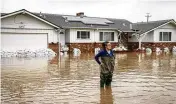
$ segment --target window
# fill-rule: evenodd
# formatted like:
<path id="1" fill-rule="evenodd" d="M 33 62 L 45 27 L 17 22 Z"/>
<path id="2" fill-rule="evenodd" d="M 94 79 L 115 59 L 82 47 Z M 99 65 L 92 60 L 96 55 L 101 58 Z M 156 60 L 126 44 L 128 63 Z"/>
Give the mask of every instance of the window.
<path id="1" fill-rule="evenodd" d="M 77 31 L 77 39 L 90 39 L 90 31 Z"/>
<path id="2" fill-rule="evenodd" d="M 171 34 L 173 33 L 169 32 L 160 32 L 159 39 L 159 41 L 171 41 Z"/>
<path id="3" fill-rule="evenodd" d="M 114 32 L 100 32 L 100 41 L 114 41 Z"/>

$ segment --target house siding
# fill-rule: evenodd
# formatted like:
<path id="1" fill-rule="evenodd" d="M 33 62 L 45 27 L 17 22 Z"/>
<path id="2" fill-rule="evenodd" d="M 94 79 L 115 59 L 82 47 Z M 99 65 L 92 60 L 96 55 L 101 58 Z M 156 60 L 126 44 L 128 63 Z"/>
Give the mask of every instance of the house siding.
<path id="1" fill-rule="evenodd" d="M 26 15 L 17 15 L 5 18 L 1 20 L 1 32 L 10 33 L 37 33 L 35 34 L 40 33 L 47 33 L 48 35 L 48 43 L 57 43 L 58 41 L 57 34 L 58 34 L 52 26 L 50 26 L 47 24 L 29 15 L 25 14 Z M 23 25 L 24 25 L 24 28 L 18 28 Z M 20 22 L 23 22 L 23 24 L 20 24 Z"/>
<path id="2" fill-rule="evenodd" d="M 20 15 L 16 15 L 8 17 L 1 19 L 2 20 L 1 22 L 1 26 L 11 28 L 19 28 L 19 26 L 24 25 L 25 25 L 25 28 L 34 28 L 41 29 L 39 28 L 46 29 L 53 29 L 53 27 L 33 17 L 27 14 L 22 15 L 18 14 Z M 22 22 L 23 24 L 20 23 Z"/>
<path id="3" fill-rule="evenodd" d="M 166 25 L 155 30 L 154 31 L 154 42 L 164 42 L 162 43 L 167 42 L 176 42 L 176 25 L 175 27 L 171 24 L 167 24 L 169 25 Z M 160 32 L 172 32 L 172 34 L 171 41 L 159 41 L 159 36 Z"/>
<path id="4" fill-rule="evenodd" d="M 176 26 L 172 25 L 174 24 L 169 23 L 169 24 L 163 26 L 155 30 L 148 33 L 144 36 L 142 41 L 141 46 L 147 48 L 151 48 L 154 52 L 156 49 L 156 47 L 160 47 L 161 49 L 165 49 L 163 48 L 167 47 L 171 50 L 173 46 L 176 46 Z M 137 49 L 139 46 L 139 44 L 137 39 L 134 35 L 133 37 L 129 39 L 128 48 L 128 49 L 132 51 L 133 50 Z M 159 36 L 160 32 L 172 32 L 172 34 L 171 41 L 159 41 Z"/>
<path id="5" fill-rule="evenodd" d="M 20 15 L 16 15 L 8 17 L 1 19 L 1 33 L 10 34 L 25 34 L 23 35 L 28 34 L 47 34 L 48 36 L 48 41 L 47 39 L 48 44 L 48 48 L 50 48 L 54 50 L 56 52 L 58 52 L 58 48 L 57 50 L 58 44 L 57 46 L 58 42 L 58 38 L 57 36 L 59 33 L 55 31 L 54 27 L 51 26 L 31 16 L 27 14 L 22 15 L 18 14 Z M 61 36 L 62 40 L 61 38 L 61 43 L 64 44 L 65 44 L 65 37 L 63 36 Z M 24 26 L 24 28 L 21 28 L 19 27 Z M 23 24 L 19 23 L 22 22 Z M 34 45 L 36 44 L 35 42 Z"/>
<path id="6" fill-rule="evenodd" d="M 154 42 L 154 32 L 152 31 L 148 33 L 143 37 L 142 42 Z M 133 35 L 132 37 L 128 39 L 130 43 L 131 42 L 138 42 L 138 41 L 137 37 Z"/>
<path id="7" fill-rule="evenodd" d="M 93 30 L 85 29 L 70 29 L 70 43 L 92 43 L 93 42 L 94 34 L 93 36 L 94 32 Z M 90 39 L 77 39 L 77 31 L 90 31 Z"/>
<path id="8" fill-rule="evenodd" d="M 118 40 L 117 38 L 118 32 L 113 30 L 99 30 L 95 29 L 97 30 L 93 29 L 69 29 L 71 30 L 66 30 L 65 34 L 66 33 L 65 37 L 66 35 L 66 43 L 68 46 L 70 51 L 73 51 L 73 48 L 79 48 L 81 51 L 86 52 L 91 52 L 89 51 L 93 52 L 94 50 L 94 48 L 101 47 L 101 43 L 104 42 L 99 40 L 100 39 L 99 36 L 99 32 L 114 32 L 114 41 L 111 41 L 112 45 L 112 47 L 116 47 L 114 46 L 118 45 Z M 77 39 L 77 31 L 90 31 L 90 39 Z"/>
<path id="9" fill-rule="evenodd" d="M 103 42 L 99 40 L 99 32 L 114 32 L 114 41 L 111 42 L 118 42 L 117 35 L 118 35 L 117 31 L 109 30 L 102 30 L 88 29 L 70 29 L 69 33 L 68 31 L 66 35 L 69 35 L 70 33 L 70 41 L 67 40 L 67 42 L 72 43 L 90 43 L 99 42 Z M 90 39 L 77 39 L 77 31 L 90 31 Z"/>
<path id="10" fill-rule="evenodd" d="M 154 31 L 150 31 L 152 32 L 147 33 L 147 36 L 146 34 L 142 40 L 142 42 L 153 42 L 154 40 Z"/>
<path id="11" fill-rule="evenodd" d="M 70 31 L 71 30 L 67 29 L 65 31 L 65 42 L 68 43 L 70 42 Z"/>
<path id="12" fill-rule="evenodd" d="M 163 41 L 159 41 L 159 33 L 162 32 L 172 32 L 172 37 L 171 41 L 164 41 L 167 42 L 176 42 L 176 27 L 171 24 L 167 24 L 167 25 L 161 27 L 155 30 L 148 33 L 147 32 L 147 36 L 146 34 L 144 38 L 143 36 L 142 42 L 158 42 L 156 43 L 160 42 L 164 42 Z M 138 42 L 138 41 L 136 37 L 137 36 L 132 36 L 132 38 L 129 38 L 129 42 Z"/>

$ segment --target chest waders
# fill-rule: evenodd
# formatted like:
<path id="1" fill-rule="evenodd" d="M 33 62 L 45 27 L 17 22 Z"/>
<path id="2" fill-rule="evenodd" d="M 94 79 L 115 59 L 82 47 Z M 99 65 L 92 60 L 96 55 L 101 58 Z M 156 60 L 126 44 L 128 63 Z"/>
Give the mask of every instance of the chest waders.
<path id="1" fill-rule="evenodd" d="M 115 60 L 114 56 L 103 56 L 105 57 L 101 57 L 100 73 L 100 87 L 104 87 L 104 85 L 109 86 L 111 85 L 113 73 L 115 64 Z"/>

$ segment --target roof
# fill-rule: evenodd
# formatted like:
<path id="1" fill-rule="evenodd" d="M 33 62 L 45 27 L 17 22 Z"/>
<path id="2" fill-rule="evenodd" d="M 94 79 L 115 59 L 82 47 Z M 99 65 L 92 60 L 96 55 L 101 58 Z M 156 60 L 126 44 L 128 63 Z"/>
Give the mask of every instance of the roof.
<path id="1" fill-rule="evenodd" d="M 8 13 L 1 13 L 1 16 L 3 16 L 7 14 Z"/>
<path id="2" fill-rule="evenodd" d="M 53 24 L 53 25 L 57 25 L 59 27 L 67 29 L 68 28 L 83 28 L 100 29 L 108 29 L 117 30 L 125 32 L 129 31 L 132 32 L 132 30 L 130 28 L 130 24 L 133 24 L 129 21 L 124 19 L 116 19 L 108 18 L 92 17 L 86 17 L 88 16 L 82 17 L 87 19 L 86 20 L 85 24 L 84 21 L 72 21 L 66 20 L 68 19 L 63 17 L 77 17 L 79 16 L 67 15 L 54 14 L 46 13 L 42 13 L 42 15 L 41 17 L 41 13 L 36 13 L 30 12 L 24 9 L 10 13 L 1 13 L 1 18 L 6 17 L 9 15 L 10 16 L 19 12 L 20 12 L 20 13 L 24 11 L 38 17 L 39 18 L 40 18 Z M 106 22 L 106 24 L 101 23 L 103 22 Z M 80 18 L 81 20 L 81 17 L 79 17 Z M 93 24 L 92 22 L 93 19 Z M 98 19 L 98 23 L 97 21 Z"/>
<path id="3" fill-rule="evenodd" d="M 172 21 L 175 22 L 173 19 L 169 19 L 167 20 L 163 20 L 155 21 L 145 22 L 133 23 L 132 26 L 133 30 L 137 30 L 138 32 L 136 33 L 142 34 L 150 31 L 159 27 Z"/>
<path id="4" fill-rule="evenodd" d="M 19 14 L 27 14 L 35 18 L 48 24 L 58 29 L 60 29 L 62 28 L 54 23 L 52 23 L 44 18 L 41 17 L 35 14 L 24 9 L 23 9 L 10 13 L 1 13 L 1 19 L 11 16 Z"/>
<path id="5" fill-rule="evenodd" d="M 75 20 L 70 21 L 63 17 L 77 17 L 75 16 L 67 15 L 51 14 L 46 13 L 42 13 L 43 17 L 41 18 L 45 18 L 47 20 L 60 26 L 63 28 L 85 28 L 100 29 L 113 29 L 123 31 L 133 31 L 130 28 L 130 24 L 133 24 L 129 21 L 124 19 L 116 19 L 108 18 L 92 17 L 82 17 L 87 19 L 91 20 L 90 19 L 100 20 L 100 24 L 96 23 L 90 23 L 90 20 L 89 23 L 84 23 L 84 22 L 80 20 L 80 21 L 77 20 L 73 21 Z M 109 23 L 105 24 L 101 24 L 102 20 L 105 20 L 110 21 Z M 36 15 L 40 15 L 40 13 L 33 13 Z M 81 18 L 80 16 L 79 18 Z"/>
<path id="6" fill-rule="evenodd" d="M 91 17 L 84 16 L 80 15 L 82 16 L 62 16 L 63 18 L 69 22 L 75 22 L 73 21 L 82 22 L 87 25 L 89 24 L 98 25 L 104 25 L 113 24 L 113 22 L 105 18 L 101 18 Z"/>
<path id="7" fill-rule="evenodd" d="M 9 16 L 19 14 L 17 13 L 22 13 L 24 12 L 29 14 L 30 15 L 55 27 L 58 27 L 66 29 L 71 28 L 81 28 L 98 29 L 109 29 L 116 30 L 124 32 L 135 32 L 132 30 L 140 30 L 136 33 L 143 34 L 150 31 L 155 29 L 167 23 L 173 21 L 176 25 L 176 22 L 172 19 L 166 20 L 152 21 L 148 22 L 132 23 L 130 21 L 123 19 L 104 18 L 96 17 L 92 17 L 84 16 L 82 17 L 70 15 L 50 14 L 51 13 L 36 13 L 30 12 L 24 9 L 10 13 L 1 13 L 1 18 L 4 18 Z M 132 25 L 132 29 L 130 28 L 131 23 Z"/>

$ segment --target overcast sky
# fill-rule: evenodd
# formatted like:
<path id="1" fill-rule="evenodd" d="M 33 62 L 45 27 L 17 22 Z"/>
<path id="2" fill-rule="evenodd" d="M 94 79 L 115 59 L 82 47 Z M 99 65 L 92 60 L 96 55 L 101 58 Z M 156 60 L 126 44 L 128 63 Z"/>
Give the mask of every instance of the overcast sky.
<path id="1" fill-rule="evenodd" d="M 148 20 L 152 21 L 157 20 L 171 19 L 175 19 L 176 21 L 176 0 L 1 0 L 1 12 L 13 12 L 21 9 L 25 9 L 32 12 L 37 12 L 50 13 L 63 14 L 70 15 L 74 15 L 78 12 L 84 12 L 86 16 L 99 17 L 104 17 L 122 19 L 126 19 L 132 22 L 137 22 L 146 21 L 146 16 L 145 18 L 146 13 L 149 13 L 153 16 Z"/>

